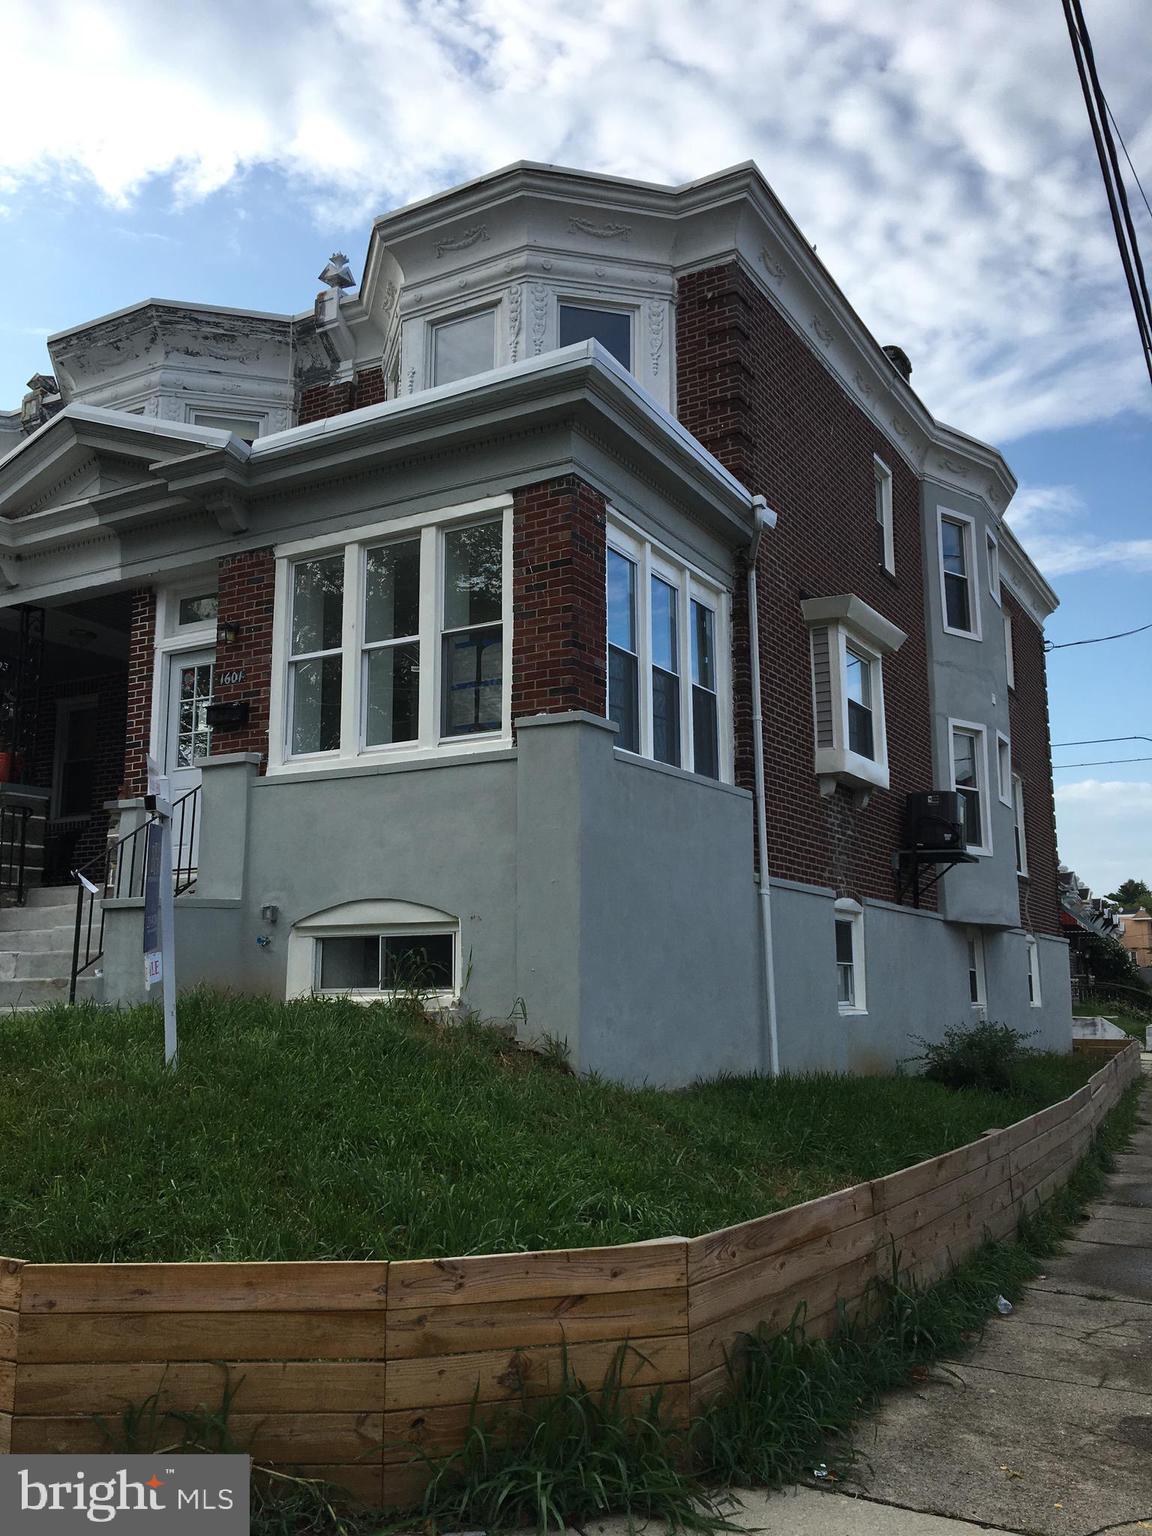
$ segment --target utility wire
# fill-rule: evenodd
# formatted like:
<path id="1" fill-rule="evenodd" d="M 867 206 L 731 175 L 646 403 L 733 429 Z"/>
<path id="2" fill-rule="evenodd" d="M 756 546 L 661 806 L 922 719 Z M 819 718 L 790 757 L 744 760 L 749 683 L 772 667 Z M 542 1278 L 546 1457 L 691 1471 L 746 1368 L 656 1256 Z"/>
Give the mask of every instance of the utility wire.
<path id="1" fill-rule="evenodd" d="M 1080 0 L 1062 0 L 1075 61 L 1099 162 L 1115 236 L 1135 315 L 1146 367 L 1152 382 L 1152 306 L 1128 203 L 1127 195 L 1109 125 L 1107 108 L 1096 70 L 1093 51 Z"/>
<path id="2" fill-rule="evenodd" d="M 1109 118 L 1115 131 L 1137 188 L 1148 212 L 1152 217 L 1152 208 L 1131 158 L 1121 131 L 1109 104 L 1101 92 Z"/>
<path id="3" fill-rule="evenodd" d="M 1133 757 L 1133 758 L 1109 760 L 1099 760 L 1059 765 L 1053 764 L 1053 770 L 1076 768 L 1087 766 L 1099 766 L 1152 761 L 1152 757 Z"/>
<path id="4" fill-rule="evenodd" d="M 1045 651 L 1050 652 L 1059 649 L 1104 642 L 1132 636 L 1152 629 L 1152 623 L 1133 629 L 1115 634 L 1068 642 L 1055 643 L 1050 641 L 1045 641 L 1044 647 Z"/>
<path id="5" fill-rule="evenodd" d="M 1053 748 L 1064 748 L 1074 745 L 1097 744 L 1125 741 L 1137 741 L 1152 742 L 1152 737 L 1139 735 L 1108 738 L 1099 738 L 1085 739 L 1051 744 Z"/>

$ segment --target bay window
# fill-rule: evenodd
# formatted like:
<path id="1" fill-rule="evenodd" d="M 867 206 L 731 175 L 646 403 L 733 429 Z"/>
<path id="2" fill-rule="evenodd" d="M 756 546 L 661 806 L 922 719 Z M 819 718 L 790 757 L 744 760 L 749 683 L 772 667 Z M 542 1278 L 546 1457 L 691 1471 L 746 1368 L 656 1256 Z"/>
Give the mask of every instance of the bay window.
<path id="1" fill-rule="evenodd" d="M 472 515 L 446 521 L 423 515 L 369 530 L 337 550 L 294 546 L 282 551 L 276 612 L 283 615 L 278 632 L 283 659 L 274 676 L 272 768 L 313 759 L 344 763 L 369 754 L 415 754 L 510 734 L 509 611 L 510 509 L 503 502 L 478 504 Z"/>
<path id="2" fill-rule="evenodd" d="M 811 659 L 814 742 L 814 766 L 822 793 L 831 794 L 838 784 L 865 792 L 874 787 L 886 788 L 889 783 L 883 683 L 883 662 L 903 645 L 905 634 L 873 608 L 851 593 L 803 600 L 800 611 L 809 629 Z"/>
<path id="3" fill-rule="evenodd" d="M 614 525 L 610 530 L 606 561 L 608 680 L 608 717 L 619 727 L 616 747 L 712 778 L 728 778 L 728 675 L 725 649 L 727 618 L 725 594 L 652 542 Z"/>

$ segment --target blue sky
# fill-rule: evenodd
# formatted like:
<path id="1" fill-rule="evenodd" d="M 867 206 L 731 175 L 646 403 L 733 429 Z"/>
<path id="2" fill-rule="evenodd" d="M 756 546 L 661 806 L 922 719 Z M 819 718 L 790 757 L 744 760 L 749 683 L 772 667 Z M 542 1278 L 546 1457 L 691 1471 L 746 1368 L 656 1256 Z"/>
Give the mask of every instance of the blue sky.
<path id="1" fill-rule="evenodd" d="M 755 158 L 879 340 L 905 345 L 920 395 L 937 416 L 1001 445 L 1022 483 L 1010 519 L 1062 597 L 1050 639 L 1076 640 L 1152 622 L 1151 403 L 1059 6 L 892 0 L 774 0 L 771 28 L 745 0 L 250 0 L 244 7 L 208 0 L 182 11 L 179 46 L 173 47 L 171 0 L 44 0 L 5 16 L 6 87 L 0 106 L 0 406 L 17 406 L 27 376 L 46 367 L 44 335 L 150 295 L 295 312 L 310 305 L 327 255 L 341 247 L 359 272 L 371 215 L 522 156 L 672 182 Z M 1152 761 L 1057 770 L 1061 855 L 1100 891 L 1132 872 L 1152 880 Z M 1052 652 L 1050 666 L 1053 740 L 1152 733 L 1152 633 L 1126 641 Z M 1143 10 L 1134 0 L 1095 0 L 1087 8 L 1103 83 L 1145 186 L 1152 192 L 1152 111 Z M 1152 755 L 1152 744 L 1056 750 L 1057 764 Z M 1146 255 L 1152 256 L 1152 222 L 1135 199 Z"/>

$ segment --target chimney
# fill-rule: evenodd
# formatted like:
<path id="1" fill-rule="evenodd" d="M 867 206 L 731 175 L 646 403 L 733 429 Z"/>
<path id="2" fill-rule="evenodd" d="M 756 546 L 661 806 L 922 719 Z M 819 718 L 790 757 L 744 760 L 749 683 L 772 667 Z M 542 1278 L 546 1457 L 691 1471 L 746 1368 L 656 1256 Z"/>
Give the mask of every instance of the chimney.
<path id="1" fill-rule="evenodd" d="M 896 345 L 885 345 L 882 349 L 894 367 L 906 381 L 911 380 L 912 366 L 907 354 L 902 348 Z"/>

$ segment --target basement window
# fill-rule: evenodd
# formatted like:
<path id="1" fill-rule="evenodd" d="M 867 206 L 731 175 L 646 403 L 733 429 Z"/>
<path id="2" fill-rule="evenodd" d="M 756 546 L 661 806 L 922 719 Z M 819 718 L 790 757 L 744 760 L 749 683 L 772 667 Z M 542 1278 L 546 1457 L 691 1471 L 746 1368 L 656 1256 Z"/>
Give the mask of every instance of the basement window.
<path id="1" fill-rule="evenodd" d="M 326 936 L 316 941 L 316 991 L 323 994 L 372 993 L 391 995 L 408 992 L 433 993 L 453 993 L 455 986 L 455 935 L 451 932 L 400 932 Z"/>
<path id="2" fill-rule="evenodd" d="M 834 909 L 834 925 L 838 1007 L 841 1014 L 861 1014 L 866 1012 L 863 919 L 863 911 L 858 902 L 845 898 L 836 901 Z"/>

